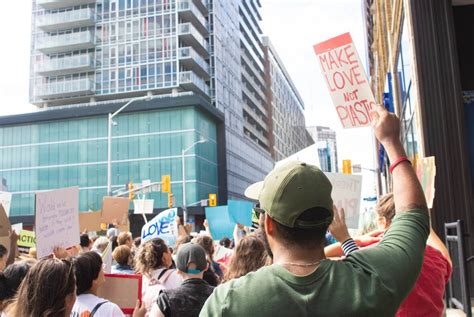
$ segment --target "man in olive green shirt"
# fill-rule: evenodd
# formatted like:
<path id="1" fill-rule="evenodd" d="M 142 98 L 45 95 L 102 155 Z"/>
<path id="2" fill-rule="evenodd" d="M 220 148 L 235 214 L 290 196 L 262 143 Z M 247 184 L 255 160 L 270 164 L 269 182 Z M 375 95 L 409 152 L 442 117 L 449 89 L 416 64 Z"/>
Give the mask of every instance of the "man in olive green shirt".
<path id="1" fill-rule="evenodd" d="M 287 163 L 273 170 L 262 183 L 254 186 L 250 189 L 250 196 L 258 198 L 264 217 L 265 240 L 273 256 L 273 264 L 243 277 L 226 283 L 216 288 L 205 304 L 199 316 L 393 316 L 415 282 L 420 270 L 427 237 L 429 233 L 429 217 L 423 192 L 412 167 L 405 158 L 405 152 L 399 140 L 399 120 L 380 106 L 373 115 L 373 124 L 375 135 L 384 146 L 393 165 L 393 188 L 395 204 L 398 214 L 381 242 L 377 246 L 353 253 L 342 261 L 331 261 L 324 257 L 324 235 L 333 218 L 332 186 L 324 174 L 316 167 L 297 161 Z M 257 196 L 251 194 L 253 190 Z"/>

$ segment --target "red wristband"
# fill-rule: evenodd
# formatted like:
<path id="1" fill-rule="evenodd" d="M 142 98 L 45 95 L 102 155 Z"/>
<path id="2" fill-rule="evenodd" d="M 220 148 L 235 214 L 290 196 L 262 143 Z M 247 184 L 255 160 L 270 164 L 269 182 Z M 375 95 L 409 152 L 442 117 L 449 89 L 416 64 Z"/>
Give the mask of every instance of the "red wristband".
<path id="1" fill-rule="evenodd" d="M 410 160 L 407 157 L 403 156 L 404 157 L 401 157 L 391 164 L 389 170 L 390 174 L 392 174 L 394 169 L 400 164 L 404 162 L 409 162 L 411 164 Z"/>

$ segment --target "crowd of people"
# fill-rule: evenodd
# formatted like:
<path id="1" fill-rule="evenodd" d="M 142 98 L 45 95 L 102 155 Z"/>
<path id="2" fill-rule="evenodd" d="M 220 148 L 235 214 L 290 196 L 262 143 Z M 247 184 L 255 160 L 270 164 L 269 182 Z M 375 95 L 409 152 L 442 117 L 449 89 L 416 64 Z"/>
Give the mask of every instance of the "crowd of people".
<path id="1" fill-rule="evenodd" d="M 259 225 L 257 230 L 236 226 L 234 236 L 215 241 L 205 220 L 205 233 L 192 234 L 176 219 L 180 230 L 175 245 L 170 246 L 160 237 L 142 243 L 140 238 L 111 226 L 104 236 L 90 236 L 85 232 L 80 235 L 80 246 L 69 249 L 55 248 L 53 256 L 37 260 L 33 249 L 28 255 L 16 257 L 16 234 L 12 231 L 10 246 L 0 246 L 0 317 L 74 316 L 72 317 L 125 316 L 118 304 L 99 296 L 99 290 L 106 281 L 105 273 L 142 275 L 141 300 L 136 301 L 133 316 L 396 316 L 442 316 L 444 287 L 450 277 L 452 264 L 446 248 L 430 226 L 429 213 L 421 187 L 399 141 L 399 120 L 379 106 L 373 118 L 374 134 L 384 146 L 392 163 L 393 192 L 380 199 L 376 207 L 378 218 L 373 221 L 380 228 L 356 238 L 351 237 L 344 220 L 344 210 L 335 208 L 331 196 L 332 185 L 318 167 L 295 161 L 283 164 L 269 173 L 265 179 L 246 194 L 257 202 L 254 210 L 258 215 Z"/>

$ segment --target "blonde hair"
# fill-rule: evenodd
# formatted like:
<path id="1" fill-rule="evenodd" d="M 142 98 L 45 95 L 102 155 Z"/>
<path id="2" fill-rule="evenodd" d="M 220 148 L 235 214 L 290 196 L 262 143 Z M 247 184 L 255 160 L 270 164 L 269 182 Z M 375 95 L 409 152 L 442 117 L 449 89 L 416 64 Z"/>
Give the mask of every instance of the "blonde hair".
<path id="1" fill-rule="evenodd" d="M 121 245 L 125 245 L 128 240 L 132 241 L 132 234 L 129 232 L 123 232 L 119 234 L 117 238 L 117 242 L 119 246 Z"/>
<path id="2" fill-rule="evenodd" d="M 121 246 L 116 247 L 112 254 L 113 258 L 118 264 L 123 265 L 128 265 L 129 263 L 129 259 L 131 255 L 131 251 L 129 247 L 126 245 L 119 245 Z"/>

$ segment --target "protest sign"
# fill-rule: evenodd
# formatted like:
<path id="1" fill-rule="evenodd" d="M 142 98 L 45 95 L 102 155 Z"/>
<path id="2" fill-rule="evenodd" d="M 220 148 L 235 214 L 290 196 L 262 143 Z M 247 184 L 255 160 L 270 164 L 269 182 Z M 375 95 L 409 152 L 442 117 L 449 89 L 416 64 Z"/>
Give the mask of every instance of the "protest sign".
<path id="1" fill-rule="evenodd" d="M 79 214 L 79 218 L 80 230 L 81 232 L 88 231 L 86 232 L 95 231 L 101 231 L 101 212 L 81 212 Z"/>
<path id="2" fill-rule="evenodd" d="M 435 157 L 427 157 L 418 160 L 416 165 L 417 169 L 417 176 L 420 182 L 425 195 L 425 200 L 426 198 L 428 208 L 432 209 L 435 193 L 435 182 L 436 170 Z"/>
<path id="3" fill-rule="evenodd" d="M 19 223 L 15 224 L 12 224 L 12 228 L 18 235 L 23 229 L 23 223 Z"/>
<path id="4" fill-rule="evenodd" d="M 19 247 L 23 247 L 30 248 L 35 247 L 36 243 L 36 239 L 35 232 L 26 230 L 21 230 L 19 233 L 19 235 L 17 243 Z"/>
<path id="5" fill-rule="evenodd" d="M 325 173 L 332 185 L 332 197 L 334 205 L 338 208 L 344 208 L 345 214 L 346 224 L 348 228 L 354 229 L 358 229 L 360 211 L 360 207 L 362 183 L 362 175 L 353 175 L 334 173 Z"/>
<path id="6" fill-rule="evenodd" d="M 178 230 L 177 225 L 175 219 L 177 215 L 177 208 L 172 208 L 163 211 L 143 226 L 141 232 L 141 242 L 142 244 L 154 238 L 161 238 L 166 242 L 168 246 L 173 247 L 176 242 L 176 238 Z"/>
<path id="7" fill-rule="evenodd" d="M 252 217 L 253 203 L 246 201 L 228 200 L 228 211 L 230 218 L 231 223 L 238 223 L 248 227 L 252 226 Z"/>
<path id="8" fill-rule="evenodd" d="M 236 223 L 231 220 L 228 210 L 228 206 L 219 206 L 217 207 L 209 207 L 205 208 L 205 213 L 206 217 L 213 240 L 219 240 L 225 237 L 232 239 L 233 235 L 234 228 Z"/>
<path id="9" fill-rule="evenodd" d="M 8 236 L 12 228 L 8 217 L 3 206 L 1 204 L 0 206 L 0 237 L 3 236 Z"/>
<path id="10" fill-rule="evenodd" d="M 133 200 L 134 206 L 134 214 L 151 214 L 153 213 L 154 201 L 153 199 L 135 199 L 137 200 Z"/>
<path id="11" fill-rule="evenodd" d="M 56 246 L 67 248 L 80 244 L 80 240 L 78 204 L 79 200 L 79 187 L 70 187 L 61 189 L 37 193 L 36 198 L 35 220 L 37 257 L 40 259 L 51 254 Z"/>
<path id="12" fill-rule="evenodd" d="M 2 245 L 6 248 L 9 253 L 10 251 L 10 240 L 8 236 L 0 236 L 0 245 Z"/>
<path id="13" fill-rule="evenodd" d="M 12 193 L 0 191 L 0 204 L 3 206 L 7 216 L 9 216 L 10 212 L 10 208 L 12 197 Z"/>
<path id="14" fill-rule="evenodd" d="M 307 164 L 311 164 L 320 167 L 320 164 L 317 144 L 314 144 L 309 146 L 284 159 L 279 161 L 275 163 L 275 168 L 279 167 L 281 164 L 290 161 L 297 161 L 306 162 Z"/>
<path id="15" fill-rule="evenodd" d="M 128 214 L 130 202 L 129 198 L 113 197 L 104 197 L 102 207 L 102 221 L 108 223 L 116 223 L 120 225 L 127 224 L 128 220 Z"/>
<path id="16" fill-rule="evenodd" d="M 105 283 L 99 286 L 97 293 L 98 296 L 118 305 L 124 314 L 133 314 L 137 299 L 141 302 L 142 290 L 142 275 L 106 274 L 105 274 Z"/>
<path id="17" fill-rule="evenodd" d="M 321 71 L 326 83 L 338 115 L 344 128 L 352 128 L 369 126 L 371 121 L 370 116 L 371 111 L 375 110 L 375 100 L 363 68 L 361 61 L 351 37 L 348 32 L 313 46 Z"/>

